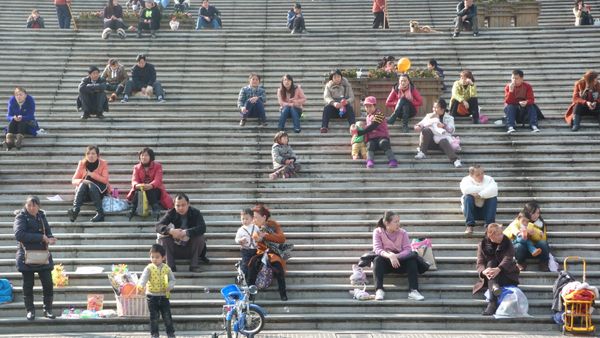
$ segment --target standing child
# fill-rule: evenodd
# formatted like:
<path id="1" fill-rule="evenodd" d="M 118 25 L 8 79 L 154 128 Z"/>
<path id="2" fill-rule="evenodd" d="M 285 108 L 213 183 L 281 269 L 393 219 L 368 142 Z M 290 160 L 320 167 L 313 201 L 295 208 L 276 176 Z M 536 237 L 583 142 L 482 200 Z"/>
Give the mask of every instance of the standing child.
<path id="1" fill-rule="evenodd" d="M 259 121 L 259 126 L 267 126 L 264 104 L 266 103 L 266 96 L 265 89 L 260 84 L 261 79 L 259 75 L 255 73 L 251 73 L 249 76 L 249 84 L 240 90 L 238 98 L 238 109 L 240 109 L 241 120 L 240 121 L 240 126 L 244 126 L 248 117 L 258 117 Z"/>
<path id="2" fill-rule="evenodd" d="M 365 135 L 353 134 L 351 141 L 352 148 L 352 152 L 351 152 L 353 160 L 361 159 L 365 159 L 367 156 L 367 150 L 365 140 Z M 358 121 L 357 123 L 350 126 L 350 131 L 352 134 L 355 130 L 360 131 L 364 131 L 365 127 L 365 123 L 362 121 Z"/>
<path id="3" fill-rule="evenodd" d="M 240 245 L 241 259 L 241 267 L 247 281 L 248 278 L 248 264 L 251 258 L 256 255 L 256 242 L 252 235 L 260 231 L 253 223 L 253 211 L 249 208 L 245 208 L 240 212 L 240 217 L 242 225 L 236 233 L 235 242 Z"/>
<path id="4" fill-rule="evenodd" d="M 296 156 L 289 144 L 289 138 L 287 133 L 283 131 L 279 131 L 274 138 L 274 143 L 272 147 L 272 154 L 273 168 L 275 171 L 269 175 L 269 178 L 273 180 L 279 177 L 284 178 L 289 178 L 297 174 L 300 170 L 300 166 L 296 161 Z"/>
<path id="5" fill-rule="evenodd" d="M 171 290 L 173 290 L 175 283 L 175 278 L 170 268 L 164 261 L 166 252 L 163 246 L 159 244 L 153 244 L 150 250 L 150 255 L 151 263 L 146 266 L 138 283 L 138 286 L 145 289 L 150 316 L 150 321 L 151 337 L 159 337 L 159 330 L 158 321 L 161 314 L 165 325 L 167 334 L 169 338 L 175 337 L 175 332 L 172 319 L 169 299 Z"/>

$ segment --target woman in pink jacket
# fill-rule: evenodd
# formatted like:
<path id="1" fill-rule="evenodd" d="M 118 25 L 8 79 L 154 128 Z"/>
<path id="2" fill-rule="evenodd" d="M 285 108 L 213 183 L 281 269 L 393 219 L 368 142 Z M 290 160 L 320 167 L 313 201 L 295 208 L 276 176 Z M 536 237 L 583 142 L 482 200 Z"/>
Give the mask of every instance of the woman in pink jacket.
<path id="1" fill-rule="evenodd" d="M 131 189 L 127 195 L 127 199 L 132 202 L 132 208 L 128 214 L 129 221 L 135 215 L 138 201 L 138 195 L 136 191 L 145 190 L 149 205 L 152 209 L 152 217 L 158 219 L 160 211 L 160 204 L 166 209 L 173 209 L 173 202 L 163 183 L 163 174 L 162 165 L 155 161 L 155 153 L 151 148 L 145 147 L 138 153 L 139 163 L 134 166 L 131 183 Z"/>
<path id="2" fill-rule="evenodd" d="M 81 205 L 85 202 L 93 202 L 97 212 L 95 216 L 89 221 L 94 222 L 100 222 L 104 220 L 104 212 L 102 206 L 102 196 L 111 191 L 109 180 L 108 165 L 106 161 L 100 158 L 99 147 L 91 145 L 86 148 L 85 158 L 79 161 L 76 171 L 72 178 L 72 184 L 76 187 L 75 196 L 72 208 L 67 211 L 71 222 L 75 222 L 79 214 Z"/>
<path id="3" fill-rule="evenodd" d="M 402 117 L 403 127 L 403 132 L 405 133 L 409 132 L 408 122 L 410 118 L 416 115 L 420 106 L 422 105 L 423 100 L 418 90 L 412 83 L 408 75 L 403 73 L 399 78 L 399 82 L 393 88 L 386 101 L 386 107 L 394 108 L 394 112 L 387 120 L 388 124 L 393 125 L 398 117 Z"/>
<path id="4" fill-rule="evenodd" d="M 299 85 L 295 84 L 292 76 L 286 73 L 282 78 L 280 87 L 277 92 L 278 101 L 280 106 L 280 115 L 278 127 L 280 131 L 285 131 L 285 123 L 288 117 L 291 116 L 293 123 L 295 133 L 301 133 L 300 120 L 302 113 L 303 105 L 306 101 L 306 98 L 302 89 Z"/>

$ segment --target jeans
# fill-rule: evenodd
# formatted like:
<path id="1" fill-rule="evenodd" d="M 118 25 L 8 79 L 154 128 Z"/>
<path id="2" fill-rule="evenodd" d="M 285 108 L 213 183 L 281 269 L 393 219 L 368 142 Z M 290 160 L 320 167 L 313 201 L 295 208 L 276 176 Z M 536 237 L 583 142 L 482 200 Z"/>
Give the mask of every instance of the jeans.
<path id="1" fill-rule="evenodd" d="M 528 247 L 519 236 L 517 239 L 513 241 L 515 252 L 515 257 L 518 263 L 524 263 L 526 259 L 532 257 Z M 534 248 L 541 248 L 542 252 L 537 258 L 541 262 L 549 262 L 549 246 L 547 242 L 542 240 L 534 244 Z M 521 239 L 521 241 L 518 240 Z"/>
<path id="2" fill-rule="evenodd" d="M 291 116 L 293 123 L 294 131 L 298 132 L 301 130 L 300 123 L 300 117 L 302 113 L 302 109 L 290 106 L 285 106 L 280 112 L 279 124 L 278 126 L 279 130 L 285 130 L 285 123 L 288 117 Z"/>
<path id="3" fill-rule="evenodd" d="M 157 0 L 157 2 L 161 5 L 163 9 L 167 8 L 170 2 L 170 0 Z"/>
<path id="4" fill-rule="evenodd" d="M 377 12 L 373 13 L 374 15 L 374 19 L 372 27 L 375 29 L 376 29 L 385 24 L 385 29 L 388 29 L 389 27 L 388 21 L 387 18 L 383 18 L 385 17 L 385 13 L 383 11 L 381 12 Z M 385 23 L 384 21 L 385 19 Z"/>
<path id="5" fill-rule="evenodd" d="M 518 114 L 526 113 L 529 118 L 529 125 L 532 127 L 537 125 L 537 112 L 533 104 L 529 104 L 524 107 L 519 106 L 521 105 L 515 104 L 510 104 L 505 106 L 504 111 L 506 116 L 507 124 L 506 122 L 507 127 L 515 127 Z M 523 116 L 523 121 L 525 121 L 525 116 Z"/>
<path id="6" fill-rule="evenodd" d="M 106 91 L 110 91 L 115 92 L 116 95 L 120 95 L 122 94 L 124 90 L 124 86 L 122 84 L 118 83 L 107 83 Z"/>
<path id="7" fill-rule="evenodd" d="M 210 21 L 208 21 L 202 17 L 199 17 L 197 21 L 196 28 L 196 30 L 200 30 L 210 26 L 214 29 L 220 29 L 221 27 L 219 23 L 219 21 L 217 17 L 214 18 Z"/>
<path id="8" fill-rule="evenodd" d="M 266 115 L 264 106 L 263 102 L 259 98 L 255 103 L 251 103 L 250 100 L 247 100 L 244 106 L 248 112 L 244 113 L 240 113 L 242 119 L 246 119 L 249 117 L 258 117 L 259 121 L 264 122 L 266 122 Z"/>
<path id="9" fill-rule="evenodd" d="M 250 259 L 256 255 L 256 249 L 246 249 L 242 248 L 240 251 L 241 255 L 241 269 L 245 276 L 247 282 L 249 277 L 248 270 L 249 270 L 248 265 L 250 261 Z"/>
<path id="10" fill-rule="evenodd" d="M 62 29 L 70 29 L 71 17 L 71 15 L 69 9 L 67 5 L 56 5 L 56 10 L 59 26 Z"/>
<path id="11" fill-rule="evenodd" d="M 135 90 L 137 91 L 146 86 L 135 80 L 128 80 L 125 86 L 124 93 L 124 95 L 130 96 L 133 91 Z M 162 86 L 160 82 L 157 81 L 150 85 L 153 87 L 153 91 L 157 98 L 162 96 L 164 99 L 164 92 Z"/>
<path id="12" fill-rule="evenodd" d="M 468 226 L 474 226 L 476 220 L 484 220 L 485 225 L 496 222 L 495 221 L 497 205 L 497 197 L 485 199 L 484 205 L 480 207 L 475 206 L 475 198 L 471 195 L 462 195 L 463 211 L 467 227 Z"/>
<path id="13" fill-rule="evenodd" d="M 334 107 L 333 105 L 328 105 L 323 108 L 322 123 L 322 128 L 328 128 L 329 120 L 332 118 L 336 117 L 340 118 L 339 109 Z M 355 114 L 353 108 L 351 104 L 347 104 L 345 113 L 340 117 L 348 119 L 348 124 L 351 125 L 355 123 Z"/>
<path id="14" fill-rule="evenodd" d="M 173 336 L 175 332 L 172 319 L 169 299 L 164 296 L 155 296 L 147 295 L 147 302 L 149 310 L 150 316 L 150 324 L 151 334 L 153 337 L 159 335 L 159 328 L 158 321 L 161 315 L 162 317 L 166 328 L 166 332 L 168 336 Z"/>
<path id="15" fill-rule="evenodd" d="M 53 284 L 51 272 L 52 270 L 49 269 L 45 270 L 37 271 L 40 280 L 42 284 L 43 292 L 43 302 L 44 310 L 52 312 L 53 300 Z M 37 272 L 31 271 L 22 272 L 23 282 L 23 287 L 24 302 L 27 312 L 35 312 L 33 288 L 34 284 L 34 274 Z"/>
<path id="16" fill-rule="evenodd" d="M 380 150 L 384 151 L 385 155 L 388 157 L 388 161 L 395 160 L 395 156 L 391 148 L 390 141 L 388 138 L 373 138 L 368 141 L 367 148 L 368 148 L 367 155 L 367 160 L 373 160 L 374 158 L 375 151 Z"/>
<path id="17" fill-rule="evenodd" d="M 403 97 L 397 103 L 393 114 L 388 118 L 388 124 L 394 124 L 397 118 L 401 116 L 403 121 L 403 125 L 408 125 L 409 118 L 416 115 L 416 109 L 410 101 Z"/>
<path id="18" fill-rule="evenodd" d="M 396 268 L 393 268 L 390 259 L 380 256 L 379 256 L 374 259 L 373 266 L 373 272 L 376 288 L 376 290 L 383 289 L 383 285 L 384 275 L 391 272 L 400 273 L 407 273 L 408 277 L 409 287 L 410 290 L 418 290 L 418 274 L 417 263 L 415 258 L 400 261 L 400 267 Z"/>

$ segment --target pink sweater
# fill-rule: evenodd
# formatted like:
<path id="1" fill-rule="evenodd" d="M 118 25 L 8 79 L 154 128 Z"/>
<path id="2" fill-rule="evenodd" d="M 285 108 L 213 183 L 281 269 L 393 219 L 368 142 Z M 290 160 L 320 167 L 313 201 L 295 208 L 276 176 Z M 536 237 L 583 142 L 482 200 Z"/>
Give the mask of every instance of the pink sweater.
<path id="1" fill-rule="evenodd" d="M 410 254 L 412 250 L 411 249 L 410 240 L 408 234 L 403 228 L 393 233 L 389 233 L 378 226 L 373 232 L 373 250 L 376 254 L 381 256 L 383 252 L 396 252 L 398 258 L 402 258 Z"/>

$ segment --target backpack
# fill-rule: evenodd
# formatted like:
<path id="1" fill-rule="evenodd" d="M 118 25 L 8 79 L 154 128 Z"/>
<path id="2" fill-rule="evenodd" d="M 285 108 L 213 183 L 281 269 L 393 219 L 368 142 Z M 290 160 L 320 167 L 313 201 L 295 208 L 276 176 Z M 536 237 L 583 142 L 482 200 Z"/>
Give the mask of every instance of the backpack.
<path id="1" fill-rule="evenodd" d="M 0 304 L 5 303 L 12 302 L 13 300 L 13 287 L 11 283 L 6 279 L 0 279 Z"/>

